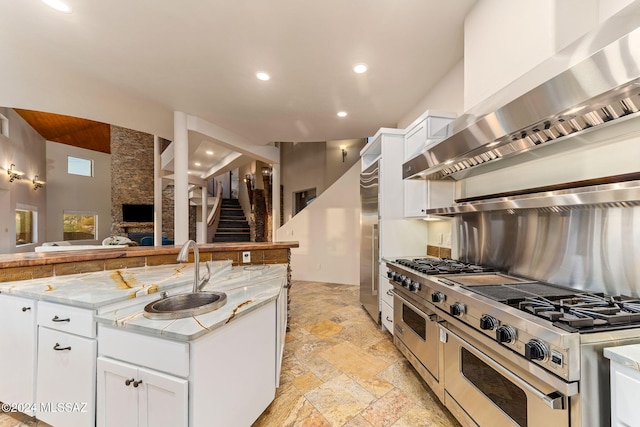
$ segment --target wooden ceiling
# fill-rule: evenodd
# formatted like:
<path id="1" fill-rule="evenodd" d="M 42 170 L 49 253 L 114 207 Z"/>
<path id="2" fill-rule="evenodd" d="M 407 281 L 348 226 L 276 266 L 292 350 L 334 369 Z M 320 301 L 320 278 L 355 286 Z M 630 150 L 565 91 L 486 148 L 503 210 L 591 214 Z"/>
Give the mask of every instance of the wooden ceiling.
<path id="1" fill-rule="evenodd" d="M 21 109 L 14 109 L 18 114 L 43 137 L 47 140 L 110 154 L 110 125 L 104 123 L 68 116 Z"/>

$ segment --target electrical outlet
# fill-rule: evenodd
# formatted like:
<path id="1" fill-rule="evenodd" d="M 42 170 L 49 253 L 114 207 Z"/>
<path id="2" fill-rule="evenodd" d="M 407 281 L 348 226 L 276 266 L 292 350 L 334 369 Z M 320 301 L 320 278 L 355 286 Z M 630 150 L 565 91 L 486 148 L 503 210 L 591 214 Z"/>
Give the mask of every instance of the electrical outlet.
<path id="1" fill-rule="evenodd" d="M 246 251 L 242 252 L 242 262 L 245 263 L 250 263 L 251 261 L 251 254 L 249 251 Z"/>

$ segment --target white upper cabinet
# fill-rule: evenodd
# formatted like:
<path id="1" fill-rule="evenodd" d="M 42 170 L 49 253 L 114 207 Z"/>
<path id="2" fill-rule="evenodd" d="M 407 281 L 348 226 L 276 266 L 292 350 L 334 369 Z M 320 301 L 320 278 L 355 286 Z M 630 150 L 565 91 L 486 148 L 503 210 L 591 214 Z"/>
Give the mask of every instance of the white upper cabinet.
<path id="1" fill-rule="evenodd" d="M 452 122 L 457 115 L 453 113 L 440 112 L 431 110 L 428 110 L 415 121 L 407 128 L 405 135 L 404 161 L 411 159 L 427 148 L 436 144 L 449 135 L 447 125 Z"/>
<path id="2" fill-rule="evenodd" d="M 428 181 L 427 180 L 404 180 L 403 192 L 404 196 L 404 217 L 409 218 L 417 218 L 426 217 L 428 209 L 451 206 L 454 199 L 454 181 Z M 440 142 L 449 135 L 449 125 L 456 117 L 455 113 L 450 113 L 428 110 L 407 128 L 404 139 L 404 161 L 407 161 Z"/>

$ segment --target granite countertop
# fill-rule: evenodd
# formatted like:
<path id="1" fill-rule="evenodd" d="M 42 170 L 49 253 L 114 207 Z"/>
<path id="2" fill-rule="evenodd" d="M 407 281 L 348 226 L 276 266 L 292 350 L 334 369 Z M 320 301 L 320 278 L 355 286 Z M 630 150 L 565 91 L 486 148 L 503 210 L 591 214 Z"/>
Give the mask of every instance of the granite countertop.
<path id="1" fill-rule="evenodd" d="M 634 345 L 629 345 L 614 347 L 604 348 L 603 352 L 605 357 L 616 363 L 620 364 L 629 368 L 640 371 L 640 344 L 632 344 Z"/>
<path id="2" fill-rule="evenodd" d="M 221 270 L 215 279 L 211 279 L 208 285 L 204 287 L 202 291 L 211 291 L 224 292 L 227 296 L 227 301 L 224 306 L 214 311 L 200 315 L 180 319 L 168 320 L 151 320 L 143 316 L 144 304 L 139 304 L 99 315 L 96 319 L 98 323 L 135 332 L 182 341 L 191 341 L 257 308 L 275 300 L 287 282 L 287 266 L 283 264 L 271 264 L 231 267 Z"/>
<path id="3" fill-rule="evenodd" d="M 114 270 L 9 282 L 0 283 L 0 293 L 64 304 L 77 307 L 97 310 L 108 305 L 124 301 L 141 296 L 166 291 L 193 283 L 194 269 L 193 264 L 172 264 L 157 266 Z M 231 269 L 231 261 L 209 261 L 212 276 L 212 280 L 223 272 Z M 201 264 L 201 276 L 205 269 Z"/>

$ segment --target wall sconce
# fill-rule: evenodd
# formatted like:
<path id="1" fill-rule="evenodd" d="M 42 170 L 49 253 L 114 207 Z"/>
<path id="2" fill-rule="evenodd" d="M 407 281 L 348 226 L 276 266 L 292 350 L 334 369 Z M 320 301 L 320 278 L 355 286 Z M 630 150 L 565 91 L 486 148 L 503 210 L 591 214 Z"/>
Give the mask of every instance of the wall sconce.
<path id="1" fill-rule="evenodd" d="M 341 151 L 342 155 L 342 162 L 345 162 L 345 158 L 347 155 L 347 151 L 345 146 L 340 146 Z"/>
<path id="2" fill-rule="evenodd" d="M 15 164 L 12 163 L 7 171 L 8 174 L 10 178 L 10 182 L 12 182 L 17 179 L 21 179 L 25 172 L 15 169 Z"/>
<path id="3" fill-rule="evenodd" d="M 32 181 L 33 185 L 33 189 L 36 190 L 43 187 L 46 181 L 38 180 L 38 175 L 36 175 Z"/>

